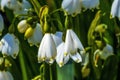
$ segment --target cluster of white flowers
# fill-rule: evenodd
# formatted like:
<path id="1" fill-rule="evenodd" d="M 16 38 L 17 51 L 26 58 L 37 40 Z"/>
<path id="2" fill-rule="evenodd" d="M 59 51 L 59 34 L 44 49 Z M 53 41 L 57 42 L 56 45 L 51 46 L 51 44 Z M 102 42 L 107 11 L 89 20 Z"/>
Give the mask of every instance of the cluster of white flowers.
<path id="1" fill-rule="evenodd" d="M 38 52 L 38 60 L 39 62 L 46 61 L 48 63 L 52 64 L 56 58 L 56 61 L 59 65 L 61 67 L 68 62 L 70 57 L 76 62 L 78 62 L 76 63 L 82 62 L 82 58 L 78 50 L 83 51 L 84 51 L 84 49 L 79 39 L 75 33 L 74 33 L 72 29 L 68 29 L 66 34 L 66 38 L 64 43 L 62 40 L 62 33 L 60 32 L 55 33 L 57 34 L 57 35 L 49 33 L 45 33 L 45 34 L 41 42 Z"/>
<path id="2" fill-rule="evenodd" d="M 89 9 L 98 8 L 99 4 L 99 0 L 63 0 L 62 4 L 62 8 L 68 12 L 68 14 L 73 14 L 76 13 L 74 14 L 80 13 L 82 8 Z"/>

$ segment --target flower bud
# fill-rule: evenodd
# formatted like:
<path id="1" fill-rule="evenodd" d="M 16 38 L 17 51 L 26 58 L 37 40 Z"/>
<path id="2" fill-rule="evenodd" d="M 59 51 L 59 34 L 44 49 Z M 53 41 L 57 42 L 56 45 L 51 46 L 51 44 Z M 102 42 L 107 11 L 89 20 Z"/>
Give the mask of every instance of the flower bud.
<path id="1" fill-rule="evenodd" d="M 29 27 L 26 31 L 24 35 L 25 38 L 28 38 L 32 36 L 34 31 L 35 30 L 31 27 Z"/>
<path id="2" fill-rule="evenodd" d="M 27 22 L 27 20 L 23 20 L 19 22 L 17 26 L 18 30 L 20 33 L 24 33 L 29 27 L 30 26 Z"/>

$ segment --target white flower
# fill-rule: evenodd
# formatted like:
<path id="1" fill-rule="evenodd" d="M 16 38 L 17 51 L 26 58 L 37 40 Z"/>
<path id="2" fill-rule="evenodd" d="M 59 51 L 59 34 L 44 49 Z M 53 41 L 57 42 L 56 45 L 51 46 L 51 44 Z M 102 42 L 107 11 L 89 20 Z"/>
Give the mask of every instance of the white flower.
<path id="1" fill-rule="evenodd" d="M 79 48 L 80 51 L 84 51 L 84 50 L 83 46 L 81 42 L 77 36 L 73 31 L 72 29 L 68 29 L 66 34 L 65 45 L 65 55 L 69 53 L 72 55 L 76 54 Z"/>
<path id="2" fill-rule="evenodd" d="M 26 0 L 22 0 L 22 3 L 18 3 L 18 7 L 14 9 L 14 14 L 18 14 L 16 15 L 23 14 L 27 14 L 28 9 L 32 8 L 31 7 L 30 3 Z"/>
<path id="3" fill-rule="evenodd" d="M 94 58 L 93 56 L 95 63 L 96 67 L 97 66 L 97 62 L 100 57 L 101 59 L 106 60 L 109 56 L 113 55 L 113 49 L 111 45 L 107 44 L 103 49 L 104 50 L 97 49 L 94 53 Z"/>
<path id="4" fill-rule="evenodd" d="M 27 11 L 26 10 L 31 8 L 31 6 L 29 2 L 25 0 L 22 0 L 22 3 L 18 2 L 20 1 L 14 0 L 1 0 L 1 10 L 4 11 L 4 8 L 5 6 L 10 9 L 14 11 L 12 12 L 16 15 L 22 14 L 26 14 Z"/>
<path id="5" fill-rule="evenodd" d="M 57 48 L 57 53 L 56 60 L 57 64 L 61 67 L 68 62 L 69 58 L 69 55 L 65 56 L 64 53 L 64 49 L 65 45 L 63 41 Z"/>
<path id="6" fill-rule="evenodd" d="M 17 28 L 20 33 L 24 33 L 30 26 L 27 22 L 27 20 L 22 20 L 18 23 Z"/>
<path id="7" fill-rule="evenodd" d="M 31 46 L 34 45 L 38 46 L 39 45 L 41 41 L 43 36 L 41 28 L 39 23 L 37 23 L 35 29 L 34 27 L 34 31 L 31 37 L 28 38 L 28 42 L 29 42 Z"/>
<path id="8" fill-rule="evenodd" d="M 14 58 L 16 58 L 17 54 L 18 56 L 19 48 L 19 42 L 17 38 L 12 34 L 7 33 L 1 40 L 0 43 L 0 49 L 4 57 L 5 56 L 7 55 L 8 57 L 9 55 L 13 57 Z"/>
<path id="9" fill-rule="evenodd" d="M 1 35 L 4 28 L 4 23 L 3 18 L 0 14 L 0 35 Z"/>
<path id="10" fill-rule="evenodd" d="M 0 80 L 14 80 L 12 74 L 8 71 L 0 71 Z"/>
<path id="11" fill-rule="evenodd" d="M 89 9 L 98 8 L 99 4 L 99 0 L 82 0 L 82 5 L 85 9 Z"/>
<path id="12" fill-rule="evenodd" d="M 10 9 L 15 10 L 13 9 L 18 8 L 18 1 L 16 0 L 1 0 L 1 10 L 5 11 L 4 10 L 4 8 L 5 6 Z"/>
<path id="13" fill-rule="evenodd" d="M 46 61 L 48 63 L 52 64 L 53 63 L 56 56 L 56 54 L 57 52 L 55 43 L 50 33 L 45 33 L 44 37 L 43 38 L 39 47 L 38 54 L 38 62 Z"/>
<path id="14" fill-rule="evenodd" d="M 114 0 L 112 4 L 111 11 L 111 16 L 112 18 L 117 17 L 120 19 L 120 0 Z"/>
<path id="15" fill-rule="evenodd" d="M 65 43 L 63 41 L 57 48 L 57 52 L 56 61 L 60 67 L 61 67 L 68 62 L 70 57 L 76 62 L 78 62 L 76 63 L 82 62 L 82 58 L 80 54 L 77 52 L 74 54 L 73 55 L 69 53 L 70 54 L 64 55 L 65 47 Z"/>
<path id="16" fill-rule="evenodd" d="M 69 13 L 67 14 L 72 14 L 76 13 L 76 14 L 81 12 L 81 1 L 79 0 L 63 0 L 62 4 L 62 8 L 65 10 L 67 10 L 65 11 Z"/>
<path id="17" fill-rule="evenodd" d="M 51 34 L 53 38 L 56 45 L 56 48 L 61 42 L 62 44 L 62 34 L 64 33 L 60 32 L 56 32 L 55 34 Z"/>

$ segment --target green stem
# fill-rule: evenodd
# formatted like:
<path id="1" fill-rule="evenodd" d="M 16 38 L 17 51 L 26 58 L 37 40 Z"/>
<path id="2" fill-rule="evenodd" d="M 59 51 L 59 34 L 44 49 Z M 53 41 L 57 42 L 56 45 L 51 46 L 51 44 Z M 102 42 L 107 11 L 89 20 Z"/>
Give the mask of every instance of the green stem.
<path id="1" fill-rule="evenodd" d="M 23 53 L 21 48 L 20 50 L 19 57 L 20 65 L 21 67 L 23 80 L 28 80 L 26 67 L 25 66 L 26 62 L 25 64 Z"/>
<path id="2" fill-rule="evenodd" d="M 53 80 L 52 71 L 51 65 L 49 66 L 50 70 L 50 80 Z"/>

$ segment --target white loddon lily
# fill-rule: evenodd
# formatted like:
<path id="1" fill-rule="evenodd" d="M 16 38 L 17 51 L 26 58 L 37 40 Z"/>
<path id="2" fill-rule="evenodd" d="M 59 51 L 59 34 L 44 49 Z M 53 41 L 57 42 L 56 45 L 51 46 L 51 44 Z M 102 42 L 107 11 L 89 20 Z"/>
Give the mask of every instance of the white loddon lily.
<path id="1" fill-rule="evenodd" d="M 0 35 L 2 35 L 2 32 L 4 28 L 4 23 L 3 18 L 0 14 Z"/>
<path id="2" fill-rule="evenodd" d="M 80 54 L 78 52 L 74 54 L 73 55 L 69 53 L 70 54 L 64 55 L 65 47 L 65 43 L 63 41 L 57 48 L 57 53 L 56 60 L 57 64 L 61 67 L 66 64 L 69 60 L 71 58 L 77 63 L 82 62 L 82 58 Z"/>
<path id="3" fill-rule="evenodd" d="M 4 12 L 4 7 L 6 7 L 13 10 L 16 8 L 18 8 L 18 1 L 16 0 L 1 0 L 1 11 L 2 9 Z"/>
<path id="4" fill-rule="evenodd" d="M 73 13 L 77 14 L 81 12 L 81 1 L 79 0 L 63 0 L 62 3 L 62 8 L 67 12 L 69 13 L 67 14 L 75 14 Z"/>
<path id="5" fill-rule="evenodd" d="M 57 48 L 57 53 L 56 60 L 57 64 L 61 67 L 69 61 L 69 55 L 65 56 L 64 54 L 64 50 L 65 44 L 63 41 Z"/>
<path id="6" fill-rule="evenodd" d="M 0 49 L 4 57 L 5 56 L 13 56 L 11 57 L 16 58 L 18 54 L 19 50 L 19 40 L 12 34 L 7 33 L 1 40 L 0 43 Z"/>
<path id="7" fill-rule="evenodd" d="M 118 17 L 120 21 L 120 0 L 114 0 L 112 4 L 111 11 L 111 18 Z"/>
<path id="8" fill-rule="evenodd" d="M 14 9 L 14 14 L 18 15 L 21 14 L 27 14 L 28 9 L 32 8 L 31 7 L 31 4 L 26 0 L 22 0 L 22 3 L 18 3 L 19 6 L 18 7 Z"/>
<path id="9" fill-rule="evenodd" d="M 82 0 L 81 4 L 82 2 L 82 7 L 86 8 L 84 9 L 89 9 L 98 8 L 99 4 L 100 4 L 99 0 Z"/>
<path id="10" fill-rule="evenodd" d="M 9 71 L 0 71 L 0 80 L 14 80 L 13 76 L 12 75 Z"/>
<path id="11" fill-rule="evenodd" d="M 82 62 L 82 58 L 80 53 L 78 52 L 84 51 L 84 49 L 82 45 L 82 44 L 77 36 L 72 30 L 73 29 L 68 29 L 66 35 L 65 44 L 63 41 L 57 48 L 57 52 L 56 61 L 59 65 L 61 67 L 68 62 L 70 56 L 75 62 L 78 62 L 76 63 Z M 80 51 L 78 51 L 79 48 Z"/>
<path id="12" fill-rule="evenodd" d="M 37 23 L 35 29 L 34 27 L 34 31 L 31 37 L 28 38 L 28 44 L 29 42 L 31 46 L 34 45 L 38 46 L 40 43 L 42 39 L 43 35 L 41 27 L 39 23 Z"/>
<path id="13" fill-rule="evenodd" d="M 113 55 L 113 47 L 111 45 L 107 44 L 106 45 L 103 49 L 103 50 L 98 49 L 94 52 L 94 56 L 95 66 L 97 66 L 97 62 L 99 58 L 105 60 L 110 56 Z"/>
<path id="14" fill-rule="evenodd" d="M 26 10 L 31 8 L 31 6 L 29 2 L 25 0 L 22 1 L 22 3 L 18 2 L 20 1 L 14 0 L 1 0 L 1 10 L 4 11 L 4 7 L 6 7 L 14 11 L 12 12 L 16 15 L 22 14 L 26 14 L 27 11 Z"/>
<path id="15" fill-rule="evenodd" d="M 44 37 L 43 38 L 39 47 L 38 54 L 38 62 L 43 62 L 44 61 L 50 64 L 52 64 L 54 62 L 57 52 L 56 46 L 52 36 L 51 37 L 51 33 L 45 33 Z"/>
<path id="16" fill-rule="evenodd" d="M 65 55 L 69 53 L 72 55 L 76 54 L 79 48 L 80 51 L 84 51 L 84 50 L 83 46 L 81 42 L 75 33 L 72 29 L 68 29 L 66 34 L 65 43 Z"/>

